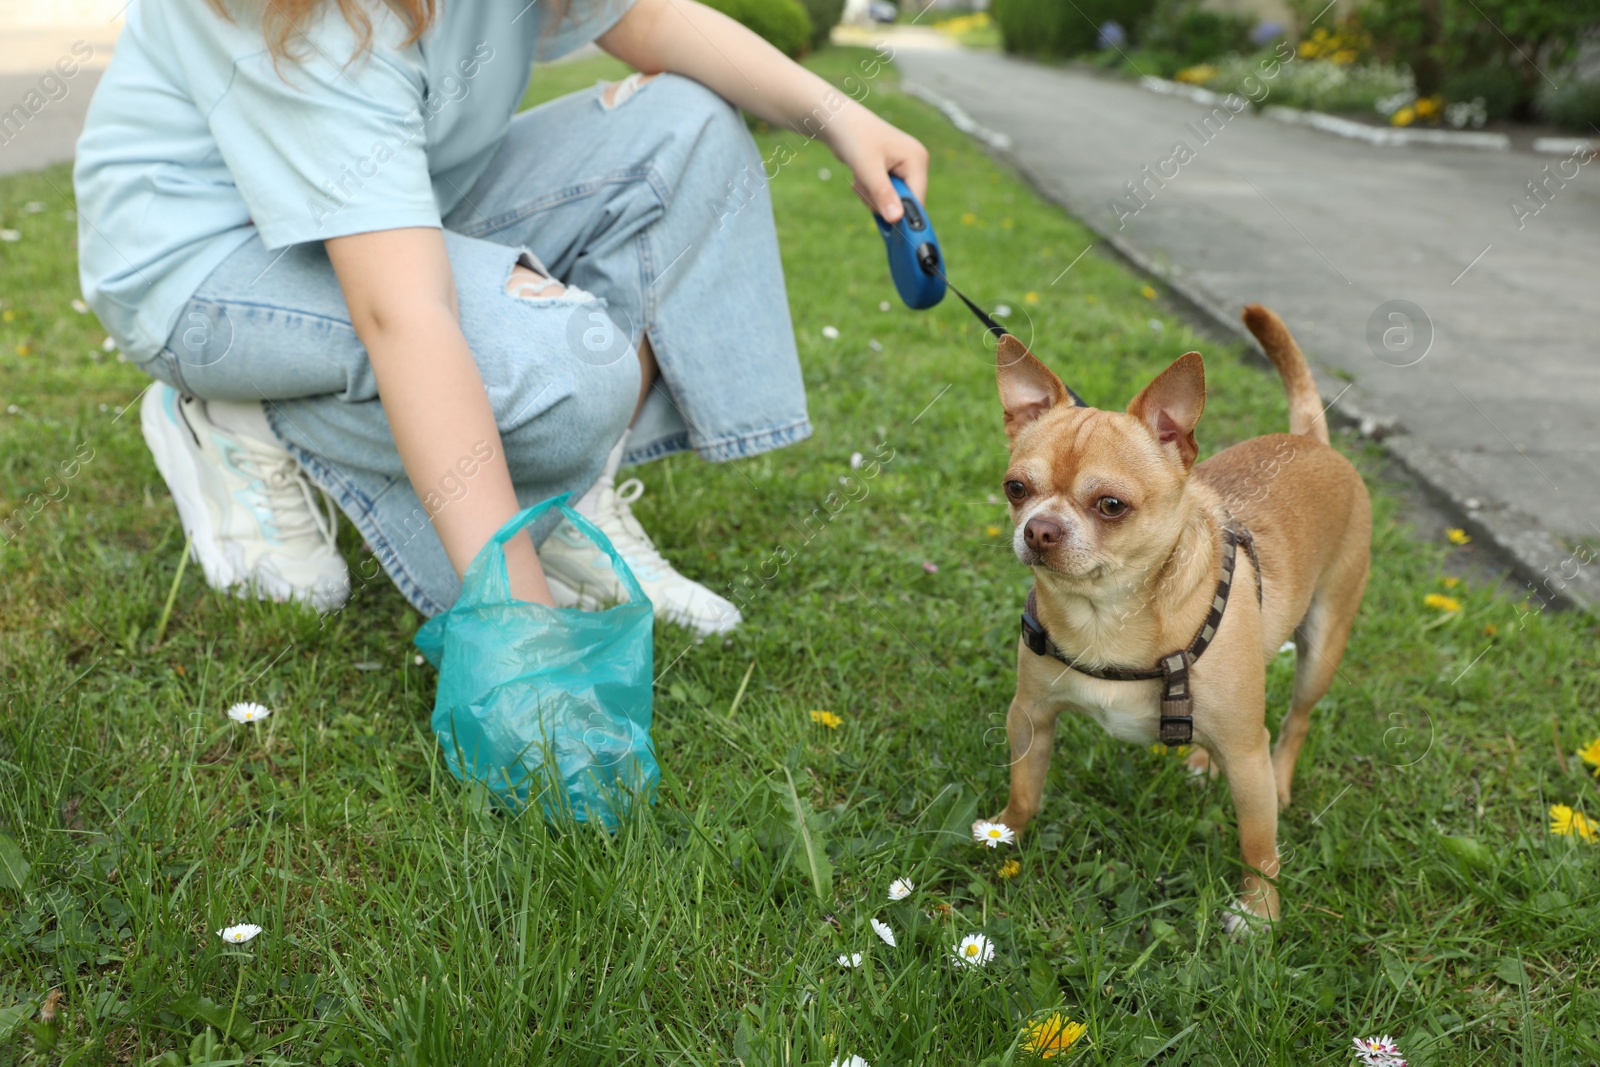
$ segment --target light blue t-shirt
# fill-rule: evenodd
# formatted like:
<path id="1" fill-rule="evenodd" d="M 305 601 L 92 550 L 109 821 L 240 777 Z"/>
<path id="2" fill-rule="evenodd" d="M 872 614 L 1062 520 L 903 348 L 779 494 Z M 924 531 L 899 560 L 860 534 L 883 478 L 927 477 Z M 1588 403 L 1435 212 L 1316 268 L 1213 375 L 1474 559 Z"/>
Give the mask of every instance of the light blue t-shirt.
<path id="1" fill-rule="evenodd" d="M 159 351 L 187 300 L 221 261 L 257 232 L 268 250 L 332 237 L 399 227 L 433 227 L 460 202 L 493 157 L 526 90 L 533 62 L 559 56 L 603 34 L 628 8 L 633 0 L 572 0 L 552 27 L 539 0 L 444 0 L 434 25 L 420 42 L 404 47 L 405 23 L 379 0 L 364 3 L 372 21 L 372 47 L 358 56 L 358 38 L 331 0 L 293 42 L 298 58 L 274 62 L 252 14 L 271 0 L 234 2 L 232 22 L 203 0 L 135 0 L 115 51 L 90 104 L 75 164 L 81 282 L 86 300 L 131 358 L 143 360 Z"/>

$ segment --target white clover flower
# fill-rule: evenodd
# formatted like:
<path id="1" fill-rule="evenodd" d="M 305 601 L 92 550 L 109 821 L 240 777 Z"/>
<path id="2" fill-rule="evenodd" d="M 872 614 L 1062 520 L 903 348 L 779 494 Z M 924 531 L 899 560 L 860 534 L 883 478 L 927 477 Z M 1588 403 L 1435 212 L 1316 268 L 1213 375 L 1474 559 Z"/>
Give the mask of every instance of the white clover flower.
<path id="1" fill-rule="evenodd" d="M 1000 318 L 1005 317 L 1011 314 L 1012 310 L 1009 305 L 1003 304 L 998 304 L 993 311 L 993 317 Z"/>
<path id="2" fill-rule="evenodd" d="M 875 934 L 890 947 L 897 947 L 896 939 L 892 929 L 889 925 L 873 917 L 869 922 Z"/>
<path id="3" fill-rule="evenodd" d="M 111 352 L 117 349 L 117 343 L 112 337 L 108 336 L 103 339 L 101 346 L 103 351 Z"/>
<path id="4" fill-rule="evenodd" d="M 982 967 L 992 960 L 995 951 L 991 942 L 983 934 L 969 934 L 957 945 L 952 947 L 953 956 L 957 966 L 966 967 Z"/>
<path id="5" fill-rule="evenodd" d="M 831 1067 L 870 1067 L 867 1061 L 861 1057 L 856 1055 L 849 1055 L 851 1056 L 837 1058 L 832 1062 Z"/>
<path id="6" fill-rule="evenodd" d="M 79 314 L 86 314 L 88 311 L 88 305 L 81 299 L 73 299 L 70 305 L 73 311 Z"/>
<path id="7" fill-rule="evenodd" d="M 1015 832 L 1003 823 L 986 821 L 980 821 L 973 826 L 973 832 L 975 840 L 991 848 L 995 848 L 1002 843 L 1007 844 L 1015 843 Z"/>
<path id="8" fill-rule="evenodd" d="M 242 702 L 231 706 L 227 711 L 227 716 L 232 720 L 239 723 L 248 723 L 258 721 L 271 715 L 271 710 L 261 704 L 250 702 Z"/>
<path id="9" fill-rule="evenodd" d="M 903 900 L 910 896 L 915 888 L 914 884 L 907 878 L 902 877 L 894 880 L 889 888 L 888 899 L 892 902 Z"/>
<path id="10" fill-rule="evenodd" d="M 258 925 L 245 923 L 227 927 L 217 931 L 218 936 L 227 942 L 235 944 L 247 943 L 261 933 L 263 928 Z"/>
<path id="11" fill-rule="evenodd" d="M 19 231 L 12 229 L 0 229 L 0 241 L 8 242 L 16 242 L 21 239 L 21 235 Z"/>
<path id="12" fill-rule="evenodd" d="M 855 968 L 861 965 L 863 958 L 863 954 L 858 952 L 851 954 L 842 954 L 837 957 L 837 962 L 839 966 L 847 968 Z"/>
<path id="13" fill-rule="evenodd" d="M 840 336 L 840 332 L 835 326 L 827 325 L 822 328 L 821 332 L 823 337 L 830 340 L 837 340 Z"/>
<path id="14" fill-rule="evenodd" d="M 819 180 L 826 181 L 830 180 L 832 175 L 829 168 L 824 167 L 818 169 L 818 176 Z"/>
<path id="15" fill-rule="evenodd" d="M 24 212 L 31 214 L 35 214 L 43 212 L 46 206 L 42 201 L 29 201 L 24 204 Z"/>
<path id="16" fill-rule="evenodd" d="M 863 455 L 859 452 L 853 452 L 850 457 L 849 462 L 850 469 L 860 469 L 863 464 Z"/>

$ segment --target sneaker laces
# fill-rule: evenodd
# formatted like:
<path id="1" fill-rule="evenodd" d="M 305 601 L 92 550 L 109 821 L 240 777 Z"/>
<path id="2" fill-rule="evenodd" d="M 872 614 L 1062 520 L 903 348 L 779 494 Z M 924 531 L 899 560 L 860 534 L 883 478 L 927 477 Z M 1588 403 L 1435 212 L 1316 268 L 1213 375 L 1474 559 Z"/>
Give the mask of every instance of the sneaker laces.
<path id="1" fill-rule="evenodd" d="M 613 537 L 613 542 L 630 568 L 641 581 L 653 581 L 674 570 L 670 563 L 661 555 L 648 534 L 631 511 L 630 505 L 644 494 L 645 485 L 634 477 L 625 481 L 608 493 L 602 493 L 597 503 L 595 522 L 610 535 L 613 529 L 607 526 L 614 520 L 613 526 L 624 534 L 624 538 Z"/>
<path id="2" fill-rule="evenodd" d="M 259 447 L 241 435 L 238 439 L 246 455 L 246 461 L 261 482 L 266 504 L 272 511 L 279 533 L 286 538 L 314 537 L 329 545 L 335 544 L 336 517 L 331 499 L 315 487 L 293 456 L 270 446 Z"/>

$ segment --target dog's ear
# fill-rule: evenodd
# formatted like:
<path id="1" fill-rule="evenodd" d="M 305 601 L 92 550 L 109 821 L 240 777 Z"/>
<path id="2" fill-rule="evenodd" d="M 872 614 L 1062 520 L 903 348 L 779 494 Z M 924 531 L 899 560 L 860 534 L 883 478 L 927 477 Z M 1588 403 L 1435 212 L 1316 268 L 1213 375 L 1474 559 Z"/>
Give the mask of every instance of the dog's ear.
<path id="1" fill-rule="evenodd" d="M 1202 415 L 1205 401 L 1205 383 L 1203 361 L 1198 352 L 1188 352 L 1159 374 L 1130 404 L 1126 411 L 1143 422 L 1165 449 L 1169 449 L 1187 471 L 1192 466 L 1199 452 L 1194 431 Z"/>
<path id="2" fill-rule="evenodd" d="M 996 354 L 998 389 L 1004 413 L 1004 426 L 1009 437 L 1014 438 L 1022 428 L 1056 405 L 1074 403 L 1065 384 L 1012 335 L 1005 334 L 1000 339 Z"/>

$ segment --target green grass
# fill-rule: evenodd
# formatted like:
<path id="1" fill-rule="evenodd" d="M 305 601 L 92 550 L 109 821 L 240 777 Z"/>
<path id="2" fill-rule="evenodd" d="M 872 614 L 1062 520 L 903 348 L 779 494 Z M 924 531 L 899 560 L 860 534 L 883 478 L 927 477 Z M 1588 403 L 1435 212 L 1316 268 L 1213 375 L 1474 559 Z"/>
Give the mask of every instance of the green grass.
<path id="1" fill-rule="evenodd" d="M 1270 936 L 1230 944 L 1216 925 L 1240 872 L 1226 783 L 1195 785 L 1176 757 L 1113 742 L 1088 721 L 1064 722 L 1042 817 L 1020 848 L 992 853 L 964 839 L 966 820 L 1002 807 L 1007 777 L 999 727 L 1010 695 L 1017 614 L 1029 580 L 996 531 L 1006 451 L 990 367 L 976 327 L 954 301 L 924 314 L 894 306 L 878 236 L 825 149 L 762 132 L 764 157 L 783 139 L 800 153 L 772 184 L 816 436 L 798 447 L 720 467 L 681 457 L 645 468 L 641 517 L 683 569 L 719 588 L 749 578 L 748 622 L 728 640 L 695 645 L 680 629 L 657 630 L 656 739 L 665 773 L 658 803 L 612 835 L 493 815 L 445 772 L 428 727 L 434 676 L 412 662 L 417 615 L 382 581 L 328 618 L 212 594 L 188 567 L 163 644 L 150 647 L 184 537 L 130 412 L 144 377 L 100 352 L 101 330 L 67 305 L 77 293 L 66 167 L 0 180 L 0 223 L 23 237 L 1 245 L 0 410 L 0 515 L 51 496 L 0 549 L 0 1064 L 190 1062 L 190 1044 L 226 1026 L 241 1047 L 307 1064 L 822 1064 L 850 1052 L 876 1065 L 1011 1063 L 1024 1017 L 1055 1005 L 1089 1026 L 1081 1064 L 1348 1065 L 1352 1036 L 1393 1032 L 1415 1065 L 1571 1065 L 1600 1059 L 1600 847 L 1547 833 L 1548 805 L 1600 806 L 1574 748 L 1600 733 L 1594 619 L 1530 611 L 1469 581 L 1453 615 L 1423 605 L 1464 550 L 1413 539 L 1370 451 L 1340 442 L 1375 479 L 1374 577 L 1338 682 L 1317 710 L 1282 833 L 1284 918 Z M 1211 402 L 1199 433 L 1206 451 L 1287 425 L 1280 385 L 1236 352 L 1202 340 L 1140 291 L 1146 282 L 1094 251 L 1057 279 L 1092 238 L 919 104 L 891 92 L 886 74 L 868 101 L 930 145 L 936 167 L 929 201 L 957 281 L 982 300 L 1012 305 L 1017 330 L 1087 398 L 1117 405 L 1186 348 L 1206 352 Z M 853 452 L 893 454 L 858 499 L 807 537 L 801 524 L 839 491 Z M 980 930 L 998 949 L 987 969 L 959 973 L 941 959 L 959 936 Z M 605 64 L 578 64 L 541 73 L 536 95 L 591 83 Z M 64 992 L 56 1042 L 28 1021 L 51 988 Z M 277 709 L 264 725 L 239 729 L 221 713 L 242 698 Z M 244 920 L 266 929 L 245 951 L 224 948 L 211 931 Z M 1284 656 L 1269 671 L 1271 718 L 1286 706 L 1292 666 Z M 812 62 L 839 80 L 861 56 L 831 49 Z M 796 806 L 827 865 L 796 849 Z M 881 946 L 866 925 L 876 915 L 895 926 L 901 947 Z M 914 879 L 914 901 L 886 904 L 890 880 Z M 812 724 L 812 708 L 841 715 L 836 731 Z M 844 951 L 867 953 L 859 971 L 834 964 Z M 367 558 L 346 527 L 353 566 Z"/>

